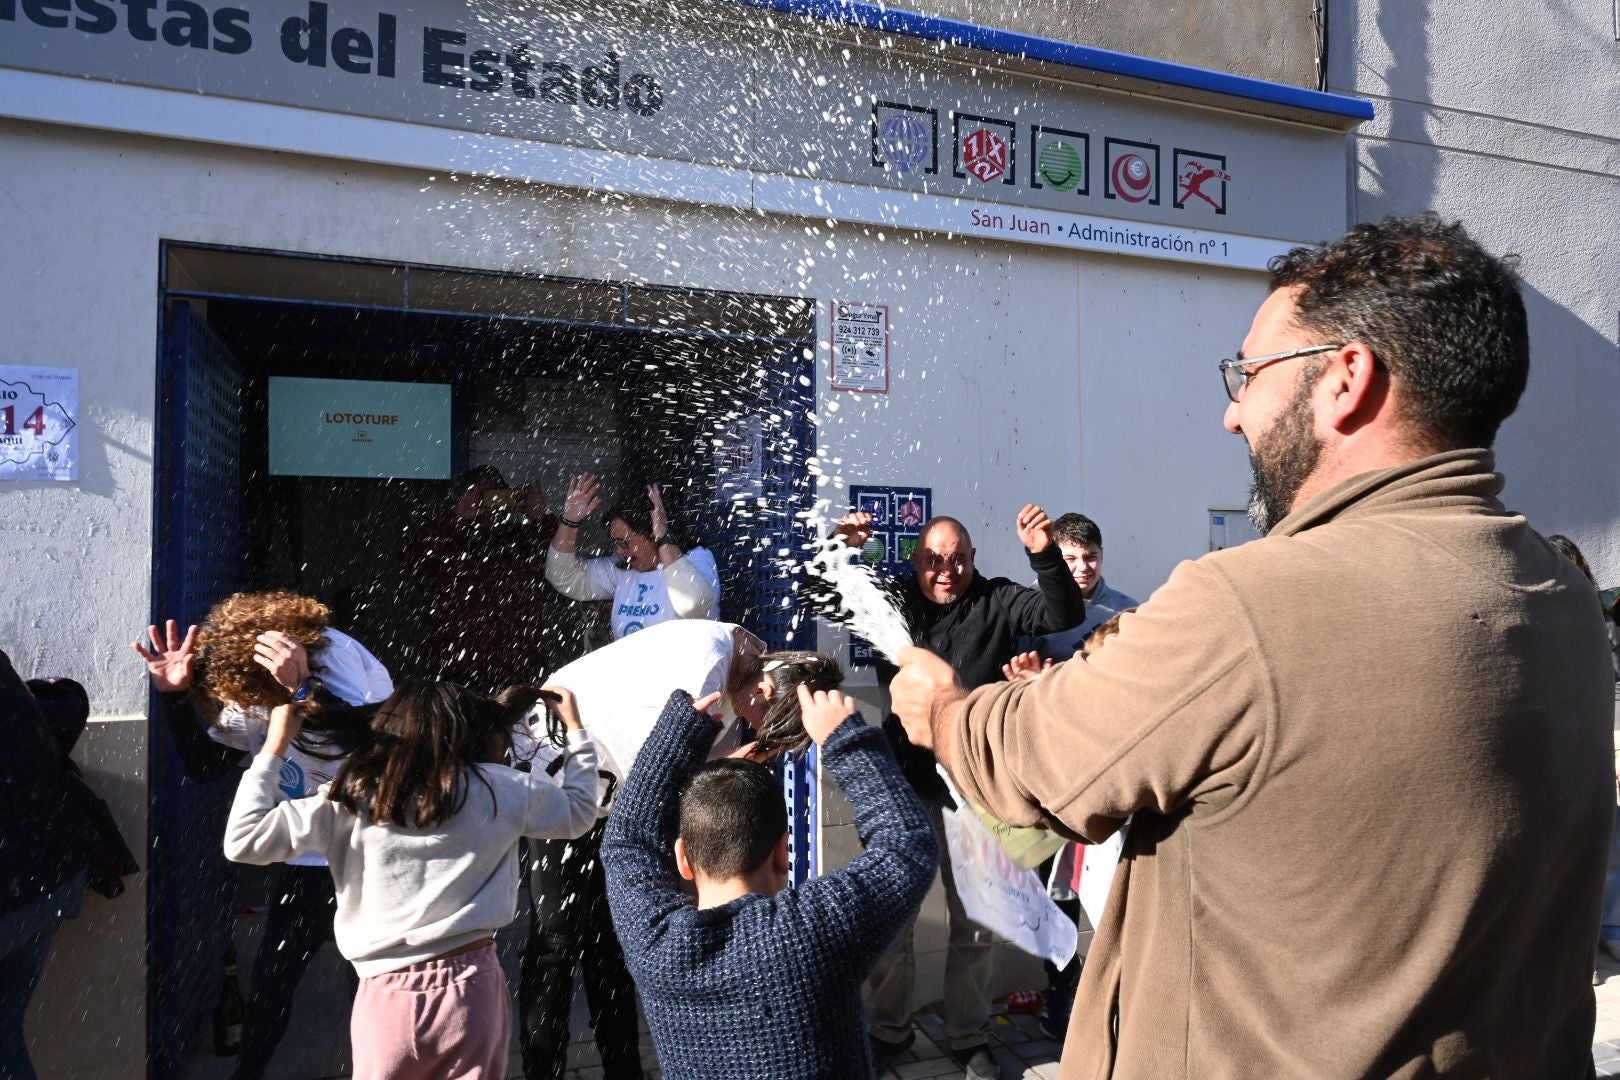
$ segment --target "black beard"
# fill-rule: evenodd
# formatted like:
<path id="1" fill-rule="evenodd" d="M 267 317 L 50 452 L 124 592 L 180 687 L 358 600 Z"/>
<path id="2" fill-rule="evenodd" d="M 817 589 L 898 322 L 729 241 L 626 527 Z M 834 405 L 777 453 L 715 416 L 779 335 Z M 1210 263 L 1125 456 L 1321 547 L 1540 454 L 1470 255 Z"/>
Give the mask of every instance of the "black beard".
<path id="1" fill-rule="evenodd" d="M 1299 490 L 1316 469 L 1322 452 L 1322 444 L 1312 430 L 1314 417 L 1310 402 L 1316 379 L 1302 376 L 1293 396 L 1266 433 L 1263 442 L 1250 442 L 1250 461 L 1252 477 L 1248 515 L 1259 532 L 1264 535 L 1291 512 Z"/>

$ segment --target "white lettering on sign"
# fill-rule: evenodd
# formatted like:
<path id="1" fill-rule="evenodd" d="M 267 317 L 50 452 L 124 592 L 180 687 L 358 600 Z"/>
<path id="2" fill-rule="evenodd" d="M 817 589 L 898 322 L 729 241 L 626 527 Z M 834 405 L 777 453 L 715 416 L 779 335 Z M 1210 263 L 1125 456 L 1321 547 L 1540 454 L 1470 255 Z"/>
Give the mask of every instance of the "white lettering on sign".
<path id="1" fill-rule="evenodd" d="M 917 230 L 1248 269 L 1264 270 L 1270 259 L 1295 245 L 1275 239 L 1139 222 L 1075 213 L 1032 209 L 1013 212 L 1008 208 L 946 197 L 927 197 L 851 185 L 808 181 L 790 177 L 758 177 L 755 190 L 755 205 L 762 210 Z"/>

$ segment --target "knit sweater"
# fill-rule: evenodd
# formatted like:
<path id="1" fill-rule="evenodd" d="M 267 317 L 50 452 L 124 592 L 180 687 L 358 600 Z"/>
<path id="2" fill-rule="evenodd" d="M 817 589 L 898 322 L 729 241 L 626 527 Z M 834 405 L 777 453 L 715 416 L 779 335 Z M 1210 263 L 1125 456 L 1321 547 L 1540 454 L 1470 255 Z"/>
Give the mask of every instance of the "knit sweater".
<path id="1" fill-rule="evenodd" d="M 840 725 L 821 748 L 821 761 L 850 801 L 865 851 L 846 867 L 770 897 L 751 893 L 718 907 L 699 911 L 676 870 L 671 850 L 677 831 L 679 791 L 705 758 L 719 728 L 677 691 L 642 749 L 609 820 L 601 849 L 613 921 L 638 986 L 665 1079 L 869 1078 L 873 1072 L 860 988 L 880 956 L 919 907 L 939 863 L 938 843 L 925 810 L 907 785 L 880 732 L 853 714 Z"/>
<path id="2" fill-rule="evenodd" d="M 431 827 L 401 826 L 360 817 L 327 798 L 325 787 L 316 795 L 278 803 L 284 758 L 259 752 L 239 785 L 227 825 L 224 854 L 234 861 L 266 865 L 313 852 L 327 856 L 338 896 L 333 930 L 337 946 L 362 978 L 394 971 L 484 938 L 513 919 L 518 893 L 517 843 L 520 838 L 574 838 L 586 833 L 596 820 L 596 752 L 587 732 L 571 732 L 560 781 L 494 764 L 476 765 L 479 778 L 462 777 L 468 787 L 464 804 L 449 819 Z"/>

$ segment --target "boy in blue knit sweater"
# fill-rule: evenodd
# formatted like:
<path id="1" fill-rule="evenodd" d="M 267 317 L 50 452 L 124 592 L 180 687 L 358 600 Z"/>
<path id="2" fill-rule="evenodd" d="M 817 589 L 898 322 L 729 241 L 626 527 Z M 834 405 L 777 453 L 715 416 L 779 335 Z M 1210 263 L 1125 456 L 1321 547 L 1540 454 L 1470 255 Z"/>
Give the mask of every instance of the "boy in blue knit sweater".
<path id="1" fill-rule="evenodd" d="M 850 698 L 836 691 L 813 691 L 797 686 L 804 727 L 820 749 L 821 762 L 847 796 L 866 851 L 845 868 L 788 889 L 787 822 L 780 785 L 766 765 L 733 758 L 704 764 L 719 727 L 705 712 L 714 696 L 693 703 L 683 691 L 673 694 L 622 790 L 608 823 L 601 848 L 613 921 L 639 989 L 665 1080 L 776 1080 L 780 1078 L 869 1078 L 874 1074 L 860 989 L 874 964 L 921 904 L 938 866 L 939 847 L 927 813 L 905 780 L 880 729 L 866 726 Z M 696 900 L 681 879 L 694 882 Z"/>

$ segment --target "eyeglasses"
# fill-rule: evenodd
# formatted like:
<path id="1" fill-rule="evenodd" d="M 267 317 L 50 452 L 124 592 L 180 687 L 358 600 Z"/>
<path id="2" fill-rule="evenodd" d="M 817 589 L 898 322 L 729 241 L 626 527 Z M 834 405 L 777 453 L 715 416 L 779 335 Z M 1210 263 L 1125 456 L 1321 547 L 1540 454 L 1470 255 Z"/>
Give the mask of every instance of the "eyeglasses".
<path id="1" fill-rule="evenodd" d="M 1324 344 L 1252 358 L 1243 358 L 1240 352 L 1236 358 L 1220 360 L 1219 366 L 1227 395 L 1232 403 L 1238 402 L 1250 380 L 1258 373 L 1253 369 L 1260 365 L 1341 349 L 1343 344 Z"/>
<path id="2" fill-rule="evenodd" d="M 611 541 L 612 547 L 616 550 L 627 550 L 630 546 L 631 540 L 629 536 L 624 537 L 612 536 Z"/>

